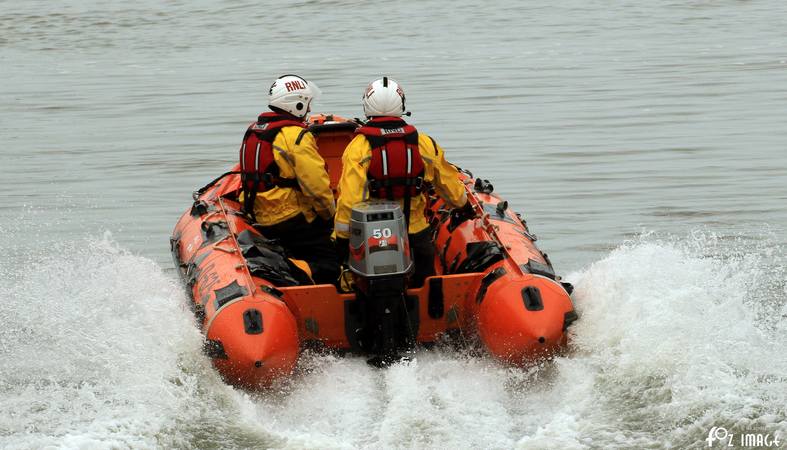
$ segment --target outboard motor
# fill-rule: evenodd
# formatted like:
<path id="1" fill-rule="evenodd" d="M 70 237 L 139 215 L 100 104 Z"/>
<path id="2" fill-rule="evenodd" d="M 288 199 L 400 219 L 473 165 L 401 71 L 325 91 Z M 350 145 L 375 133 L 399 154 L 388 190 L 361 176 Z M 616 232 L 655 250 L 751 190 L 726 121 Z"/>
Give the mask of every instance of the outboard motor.
<path id="1" fill-rule="evenodd" d="M 358 307 L 358 326 L 354 331 L 358 346 L 361 350 L 375 355 L 368 363 L 379 366 L 387 365 L 399 358 L 399 352 L 413 347 L 418 323 L 417 299 L 408 299 L 406 295 L 407 282 L 414 266 L 411 258 L 406 221 L 401 209 L 396 202 L 361 202 L 352 209 L 350 227 L 350 247 L 349 264 L 356 286 L 356 303 Z"/>

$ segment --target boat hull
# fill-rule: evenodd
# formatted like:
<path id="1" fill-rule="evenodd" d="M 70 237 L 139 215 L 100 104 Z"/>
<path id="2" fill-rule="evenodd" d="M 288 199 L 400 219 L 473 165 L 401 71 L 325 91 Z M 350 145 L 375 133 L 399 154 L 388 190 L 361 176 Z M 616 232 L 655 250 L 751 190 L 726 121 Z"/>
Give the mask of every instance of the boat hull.
<path id="1" fill-rule="evenodd" d="M 205 351 L 228 383 L 249 388 L 265 387 L 294 371 L 300 351 L 305 347 L 350 351 L 359 351 L 360 301 L 353 293 L 341 293 L 332 285 L 275 286 L 273 281 L 250 269 L 249 241 L 263 238 L 243 212 L 237 200 L 240 189 L 240 177 L 231 171 L 212 185 L 195 193 L 194 205 L 179 219 L 171 238 L 173 258 L 190 293 L 194 312 L 205 336 Z M 490 184 L 465 172 L 460 175 L 477 217 L 458 224 L 450 222 L 446 204 L 436 195 L 430 196 L 428 215 L 434 235 L 436 276 L 428 278 L 423 287 L 407 290 L 405 300 L 410 328 L 417 343 L 430 344 L 446 336 L 461 336 L 467 339 L 479 339 L 492 356 L 511 364 L 523 364 L 559 352 L 567 343 L 567 328 L 576 318 L 568 286 L 555 273 L 547 256 L 538 249 L 526 223 L 503 200 L 492 193 Z M 335 189 L 341 169 L 341 154 L 353 135 L 353 123 L 315 119 L 312 127 Z"/>

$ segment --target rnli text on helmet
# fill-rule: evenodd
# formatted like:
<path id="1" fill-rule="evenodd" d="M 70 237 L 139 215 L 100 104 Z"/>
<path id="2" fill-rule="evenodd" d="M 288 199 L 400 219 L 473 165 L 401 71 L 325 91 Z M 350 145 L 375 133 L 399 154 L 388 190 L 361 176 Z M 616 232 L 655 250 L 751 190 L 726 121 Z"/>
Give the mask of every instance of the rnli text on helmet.
<path id="1" fill-rule="evenodd" d="M 306 85 L 301 81 L 299 80 L 295 80 L 284 83 L 286 88 L 287 88 L 287 92 L 293 92 L 291 91 L 306 89 Z"/>

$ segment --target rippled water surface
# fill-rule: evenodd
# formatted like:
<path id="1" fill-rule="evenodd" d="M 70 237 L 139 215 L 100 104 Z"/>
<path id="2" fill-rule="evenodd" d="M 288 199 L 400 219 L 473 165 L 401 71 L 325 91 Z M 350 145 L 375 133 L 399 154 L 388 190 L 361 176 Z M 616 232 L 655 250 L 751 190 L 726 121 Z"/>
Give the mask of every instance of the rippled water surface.
<path id="1" fill-rule="evenodd" d="M 786 4 L 780 1 L 536 2 L 292 2 L 27 2 L 0 0 L 0 195 L 0 299 L 0 448 L 252 448 L 256 447 L 323 448 L 431 447 L 438 448 L 700 448 L 713 425 L 736 432 L 780 433 L 787 440 L 787 392 L 785 250 L 787 243 L 787 51 Z M 574 351 L 546 365 L 526 370 L 504 368 L 486 359 L 437 350 L 382 372 L 368 368 L 362 360 L 307 356 L 293 382 L 267 395 L 248 395 L 223 385 L 200 353 L 200 339 L 169 260 L 168 236 L 194 190 L 233 164 L 244 128 L 263 109 L 270 80 L 283 73 L 298 73 L 317 82 L 324 92 L 315 110 L 359 117 L 361 91 L 371 79 L 386 74 L 403 82 L 414 123 L 442 143 L 450 160 L 493 182 L 498 192 L 523 213 L 558 269 L 577 285 L 575 301 L 583 316 L 574 331 Z"/>

